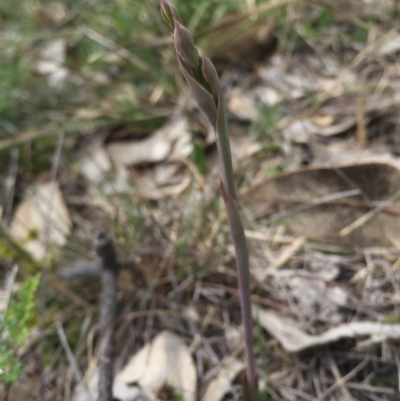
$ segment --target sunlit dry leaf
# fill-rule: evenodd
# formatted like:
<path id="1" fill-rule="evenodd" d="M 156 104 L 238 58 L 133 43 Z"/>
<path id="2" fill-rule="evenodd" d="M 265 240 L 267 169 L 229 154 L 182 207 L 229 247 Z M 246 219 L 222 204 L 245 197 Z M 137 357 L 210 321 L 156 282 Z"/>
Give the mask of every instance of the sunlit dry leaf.
<path id="1" fill-rule="evenodd" d="M 71 401 L 93 401 L 98 399 L 98 382 L 99 376 L 98 369 L 94 371 L 90 371 L 86 376 L 88 376 L 82 380 L 76 387 Z"/>
<path id="2" fill-rule="evenodd" d="M 16 265 L 11 268 L 2 264 L 0 266 L 0 328 L 4 319 L 4 315 L 7 310 L 10 299 L 12 294 L 15 281 L 16 274 L 18 269 Z"/>
<path id="3" fill-rule="evenodd" d="M 282 101 L 282 97 L 279 93 L 279 92 L 268 86 L 260 86 L 255 89 L 255 94 L 259 100 L 267 106 L 274 106 L 278 104 Z"/>
<path id="4" fill-rule="evenodd" d="M 325 127 L 330 125 L 333 123 L 334 119 L 335 118 L 331 115 L 315 115 L 311 120 L 313 123 L 321 127 Z"/>
<path id="5" fill-rule="evenodd" d="M 178 120 L 166 125 L 144 140 L 135 140 L 109 143 L 106 147 L 112 161 L 117 166 L 132 166 L 147 163 L 156 163 L 164 160 L 169 156 L 175 154 L 179 156 L 187 157 L 191 152 L 191 137 L 189 132 L 187 120 L 183 119 Z"/>
<path id="6" fill-rule="evenodd" d="M 367 129 L 369 123 L 379 115 L 383 116 L 389 113 L 398 110 L 400 103 L 400 94 L 395 89 L 392 94 L 390 92 L 367 96 L 361 93 L 357 98 L 349 96 L 342 96 L 331 99 L 329 103 L 320 108 L 316 116 L 308 118 L 295 118 L 290 115 L 283 118 L 278 125 L 286 139 L 292 142 L 299 143 L 309 143 L 311 138 L 315 135 L 326 137 L 336 136 L 352 130 L 356 131 L 356 127 L 362 125 Z M 362 101 L 362 115 L 360 118 L 360 98 Z"/>
<path id="7" fill-rule="evenodd" d="M 50 248 L 58 248 L 64 246 L 71 231 L 72 225 L 68 210 L 57 182 L 48 182 L 35 185 L 27 194 L 26 198 L 19 204 L 13 216 L 10 226 L 10 236 L 31 254 L 34 259 L 39 261 L 44 259 L 47 255 L 48 245 Z"/>
<path id="8" fill-rule="evenodd" d="M 312 122 L 306 119 L 301 119 L 293 121 L 286 125 L 287 120 L 290 116 L 287 118 L 283 118 L 281 124 L 285 126 L 282 130 L 282 134 L 285 139 L 291 142 L 305 144 L 309 142 L 310 136 L 317 133 L 317 129 Z"/>
<path id="9" fill-rule="evenodd" d="M 393 246 L 394 241 L 400 241 L 400 207 L 396 197 L 400 187 L 400 170 L 390 164 L 376 163 L 326 168 L 310 168 L 279 175 L 243 190 L 240 198 L 242 206 L 251 207 L 255 218 L 265 218 L 283 222 L 292 233 L 297 236 L 304 236 L 317 241 L 339 245 L 368 247 L 373 246 Z M 382 207 L 382 202 L 389 202 L 362 225 L 354 230 L 346 236 L 340 236 L 341 230 L 354 222 L 362 216 L 378 207 Z"/>
<path id="10" fill-rule="evenodd" d="M 261 66 L 258 70 L 258 74 L 262 81 L 261 86 L 272 88 L 284 99 L 298 99 L 308 94 L 322 89 L 321 86 L 326 84 L 325 80 L 321 82 L 316 75 L 315 70 L 308 72 L 307 70 L 303 71 L 298 67 L 288 70 L 285 66 L 286 62 L 284 56 L 281 54 L 275 54 L 270 60 L 268 64 Z M 294 63 L 295 65 L 299 65 L 301 63 Z M 259 100 L 264 100 L 261 96 Z"/>
<path id="11" fill-rule="evenodd" d="M 338 307 L 345 307 L 348 303 L 348 294 L 346 290 L 339 286 L 329 285 L 324 281 L 310 275 L 309 277 L 294 276 L 283 280 L 279 280 L 280 285 L 285 284 L 292 297 L 296 300 L 296 305 L 308 319 L 317 320 L 321 322 L 328 322 L 332 324 L 338 323 L 342 321 L 342 317 L 338 312 Z"/>
<path id="12" fill-rule="evenodd" d="M 243 333 L 240 327 L 228 325 L 226 325 L 225 329 L 224 327 L 225 333 L 225 337 L 227 346 L 229 350 L 233 351 L 243 339 Z"/>
<path id="13" fill-rule="evenodd" d="M 231 92 L 228 97 L 227 102 L 227 110 L 239 119 L 247 121 L 256 121 L 259 115 L 259 111 L 256 104 L 254 97 L 251 93 L 247 93 L 243 91 L 238 88 L 234 88 Z"/>
<path id="14" fill-rule="evenodd" d="M 232 387 L 232 382 L 235 378 L 245 367 L 244 363 L 236 360 L 232 360 L 228 359 L 215 379 L 211 382 L 207 388 L 206 392 L 201 401 L 218 401 L 222 400 L 224 396 Z"/>
<path id="15" fill-rule="evenodd" d="M 321 143 L 318 141 L 310 141 L 310 149 L 313 156 L 312 163 L 315 166 L 353 165 L 357 164 L 376 163 L 382 163 L 395 166 L 400 169 L 400 159 L 392 153 L 390 146 L 384 144 L 374 143 L 371 144 L 367 147 L 364 146 L 354 137 L 347 140 L 337 141 L 333 141 L 330 143 Z"/>
<path id="16" fill-rule="evenodd" d="M 104 113 L 99 109 L 93 109 L 81 108 L 76 110 L 75 111 L 75 115 L 77 119 L 80 119 L 85 120 L 85 119 L 89 120 L 98 118 L 104 115 Z"/>
<path id="17" fill-rule="evenodd" d="M 382 57 L 392 55 L 400 51 L 400 35 L 395 35 L 395 36 L 391 38 L 385 43 L 377 49 L 377 54 Z"/>
<path id="18" fill-rule="evenodd" d="M 112 165 L 107 152 L 105 148 L 103 135 L 96 135 L 85 147 L 83 150 L 83 153 L 78 162 L 78 169 L 86 179 L 92 183 L 96 184 L 104 180 L 107 173 L 112 169 Z"/>
<path id="19" fill-rule="evenodd" d="M 62 38 L 58 38 L 47 41 L 40 50 L 39 59 L 34 66 L 35 70 L 42 75 L 48 75 L 48 82 L 51 87 L 62 87 L 69 75 L 68 70 L 64 66 L 66 58 L 66 51 L 67 47 L 66 40 Z"/>
<path id="20" fill-rule="evenodd" d="M 275 337 L 287 352 L 296 353 L 306 349 L 331 343 L 344 338 L 370 337 L 371 342 L 381 342 L 387 340 L 400 340 L 400 324 L 384 324 L 377 322 L 370 322 L 366 321 L 341 324 L 318 335 L 311 335 L 302 330 L 300 323 L 290 318 L 271 310 L 265 310 L 253 304 L 253 316 L 265 330 Z"/>
<path id="21" fill-rule="evenodd" d="M 174 176 L 176 181 L 176 172 L 181 168 L 181 163 L 177 162 L 173 162 L 171 163 L 160 163 L 154 166 L 154 173 L 153 177 L 148 179 L 154 179 L 155 183 L 161 186 L 166 185 L 173 185 Z M 180 182 L 181 176 L 179 180 Z"/>
<path id="22" fill-rule="evenodd" d="M 113 392 L 114 396 L 123 400 L 131 399 L 132 396 L 137 396 L 139 388 L 148 400 L 156 400 L 158 391 L 166 385 L 171 385 L 176 394 L 181 394 L 184 401 L 193 401 L 196 399 L 197 383 L 197 377 L 196 370 L 189 349 L 179 337 L 169 332 L 165 331 L 155 337 L 153 341 L 147 344 L 135 354 L 122 371 L 116 375 L 113 388 Z"/>
<path id="23" fill-rule="evenodd" d="M 285 138 L 295 143 L 308 143 L 313 135 L 316 135 L 328 137 L 338 135 L 348 130 L 356 125 L 356 114 L 352 115 L 349 115 L 342 118 L 341 120 L 331 124 L 330 122 L 335 120 L 333 116 L 327 116 L 323 120 L 317 118 L 317 122 L 315 119 L 300 119 L 291 121 L 293 117 L 289 116 L 281 120 L 279 125 L 283 126 L 282 133 Z"/>
<path id="24" fill-rule="evenodd" d="M 244 160 L 249 159 L 257 153 L 263 149 L 263 145 L 259 141 L 255 141 L 252 137 L 243 135 L 231 135 L 230 139 L 232 156 L 234 163 L 238 160 Z M 230 133 L 234 132 L 233 125 Z"/>
<path id="25" fill-rule="evenodd" d="M 325 258 L 319 259 L 315 256 L 309 263 L 305 263 L 302 269 L 297 269 L 285 268 L 278 270 L 272 268 L 276 260 L 279 261 L 288 250 L 285 250 L 281 253 L 275 252 L 272 254 L 277 254 L 277 259 L 274 260 L 274 255 L 269 256 L 271 263 L 267 266 L 263 263 L 258 263 L 255 259 L 252 268 L 253 275 L 261 280 L 265 280 L 269 276 L 268 283 L 274 288 L 284 288 L 287 293 L 296 305 L 297 310 L 301 311 L 302 316 L 310 322 L 326 322 L 332 325 L 343 321 L 342 308 L 349 304 L 349 293 L 347 289 L 341 285 L 339 285 L 333 280 L 337 279 L 341 271 L 337 263 L 332 262 Z"/>
<path id="26" fill-rule="evenodd" d="M 47 41 L 43 46 L 40 52 L 41 59 L 36 63 L 36 69 L 38 73 L 43 74 L 50 74 L 58 70 L 61 65 L 65 63 L 66 55 L 66 44 L 65 39 L 58 38 Z"/>

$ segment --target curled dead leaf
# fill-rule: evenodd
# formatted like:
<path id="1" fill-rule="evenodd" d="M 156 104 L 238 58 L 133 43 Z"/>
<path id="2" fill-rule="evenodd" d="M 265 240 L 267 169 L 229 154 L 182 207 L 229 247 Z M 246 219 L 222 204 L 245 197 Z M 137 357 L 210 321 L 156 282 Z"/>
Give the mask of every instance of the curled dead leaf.
<path id="1" fill-rule="evenodd" d="M 260 325 L 279 341 L 282 346 L 287 352 L 296 353 L 306 349 L 331 343 L 344 338 L 370 337 L 370 342 L 380 342 L 391 339 L 396 340 L 400 339 L 400 324 L 386 324 L 366 321 L 345 323 L 332 328 L 318 335 L 311 335 L 302 330 L 300 324 L 291 318 L 282 315 L 272 310 L 263 310 L 257 306 L 253 306 L 253 314 L 255 319 L 258 320 Z"/>
<path id="2" fill-rule="evenodd" d="M 186 157 L 190 154 L 192 149 L 191 138 L 188 127 L 188 122 L 184 119 L 179 119 L 164 126 L 145 139 L 141 140 L 137 140 L 114 142 L 109 143 L 106 147 L 108 153 L 115 166 L 128 166 L 139 165 L 145 163 L 156 163 L 164 160 L 169 156 L 173 154 Z"/>

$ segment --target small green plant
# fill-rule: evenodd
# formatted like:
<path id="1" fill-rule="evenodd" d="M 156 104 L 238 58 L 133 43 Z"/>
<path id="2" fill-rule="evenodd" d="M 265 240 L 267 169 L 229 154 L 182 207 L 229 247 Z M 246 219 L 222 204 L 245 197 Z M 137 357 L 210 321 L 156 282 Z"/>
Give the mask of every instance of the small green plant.
<path id="1" fill-rule="evenodd" d="M 40 274 L 37 274 L 30 278 L 23 283 L 20 288 L 15 299 L 10 302 L 7 312 L 1 323 L 2 327 L 0 335 L 0 383 L 7 385 L 16 381 L 19 377 L 22 371 L 22 365 L 15 352 L 25 343 L 29 336 L 30 329 L 34 325 L 36 318 L 36 309 L 37 305 L 35 299 L 35 294 L 38 288 L 40 281 Z"/>
<path id="2" fill-rule="evenodd" d="M 216 135 L 216 140 L 221 169 L 221 176 L 220 187 L 226 210 L 235 250 L 240 294 L 240 304 L 244 329 L 246 366 L 245 396 L 247 400 L 253 401 L 256 395 L 257 385 L 254 351 L 253 326 L 251 310 L 249 276 L 249 261 L 247 244 L 237 202 L 230 146 L 228 122 L 222 89 L 216 69 L 204 52 L 195 46 L 193 38 L 188 29 L 183 26 L 178 10 L 172 4 L 165 0 L 161 0 L 161 14 L 171 30 L 177 58 L 180 69 L 186 80 L 201 110 L 213 128 Z"/>

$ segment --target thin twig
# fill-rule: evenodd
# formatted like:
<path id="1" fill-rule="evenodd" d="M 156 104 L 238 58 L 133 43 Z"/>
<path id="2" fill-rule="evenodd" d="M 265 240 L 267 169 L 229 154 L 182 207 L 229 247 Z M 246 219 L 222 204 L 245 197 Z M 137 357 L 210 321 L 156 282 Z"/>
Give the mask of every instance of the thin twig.
<path id="1" fill-rule="evenodd" d="M 99 259 L 99 265 L 101 273 L 102 286 L 102 290 L 100 302 L 100 332 L 99 361 L 99 381 L 98 385 L 99 395 L 98 401 L 112 401 L 112 395 L 113 371 L 114 353 L 115 349 L 114 345 L 115 333 L 117 281 L 120 266 L 117 260 L 113 242 L 109 234 L 104 231 L 99 231 L 94 238 L 94 246 Z"/>
<path id="2" fill-rule="evenodd" d="M 292 216 L 293 215 L 310 209 L 316 206 L 337 201 L 337 200 L 349 197 L 360 195 L 360 189 L 353 189 L 351 190 L 342 191 L 331 194 L 325 195 L 319 198 L 297 205 L 293 207 L 274 214 L 269 219 L 270 222 L 275 221 Z"/>
<path id="3" fill-rule="evenodd" d="M 118 276 L 121 266 L 125 264 L 131 266 L 136 263 L 132 260 L 119 262 L 111 236 L 106 231 L 100 231 L 95 234 L 93 241 L 94 246 L 98 259 L 95 261 L 82 261 L 70 267 L 64 269 L 59 272 L 60 277 L 71 279 L 101 279 L 102 285 L 102 290 L 100 298 L 100 323 L 99 334 L 100 332 L 98 367 L 99 372 L 98 393 L 99 394 L 98 401 L 112 401 L 112 389 L 114 370 L 114 357 L 115 347 L 114 347 L 116 316 L 116 305 L 117 283 Z"/>
<path id="4" fill-rule="evenodd" d="M 79 368 L 79 366 L 72 352 L 70 347 L 61 322 L 57 321 L 56 325 L 57 329 L 57 333 L 60 341 L 68 360 L 69 364 L 73 371 L 75 378 L 77 382 L 82 382 L 82 374 Z M 89 390 L 88 393 L 89 395 Z"/>

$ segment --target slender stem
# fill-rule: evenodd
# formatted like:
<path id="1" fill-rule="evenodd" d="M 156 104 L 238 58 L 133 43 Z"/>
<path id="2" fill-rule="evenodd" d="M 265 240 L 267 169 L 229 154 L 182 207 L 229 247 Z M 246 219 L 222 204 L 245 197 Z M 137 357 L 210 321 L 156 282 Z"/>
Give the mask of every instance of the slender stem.
<path id="1" fill-rule="evenodd" d="M 222 176 L 221 185 L 221 190 L 225 204 L 232 237 L 235 249 L 236 261 L 237 268 L 241 310 L 244 328 L 248 398 L 253 401 L 257 384 L 256 380 L 252 316 L 251 312 L 249 259 L 246 239 L 236 199 L 236 193 L 229 136 L 229 129 L 223 93 L 217 72 L 211 61 L 201 50 L 197 49 L 190 33 L 182 24 L 177 9 L 166 0 L 160 0 L 162 16 L 169 26 L 171 30 L 179 66 L 201 110 L 208 120 L 215 131 Z"/>
<path id="2" fill-rule="evenodd" d="M 230 144 L 229 135 L 229 130 L 224 99 L 221 91 L 219 98 L 218 112 L 217 127 L 217 133 L 218 152 L 220 156 L 220 160 L 223 179 L 224 183 L 226 187 L 227 191 L 232 198 L 236 201 L 236 188 L 234 180 L 234 176 L 233 167 Z"/>
<path id="3" fill-rule="evenodd" d="M 225 188 L 224 183 L 221 181 L 220 185 L 222 194 L 227 212 L 227 215 L 235 250 L 237 270 L 238 274 L 238 282 L 240 294 L 240 301 L 241 311 L 244 329 L 245 345 L 246 367 L 247 378 L 249 389 L 252 389 L 256 383 L 254 348 L 253 327 L 251 308 L 251 298 L 249 282 L 249 259 L 246 239 L 237 203 L 228 193 Z"/>

